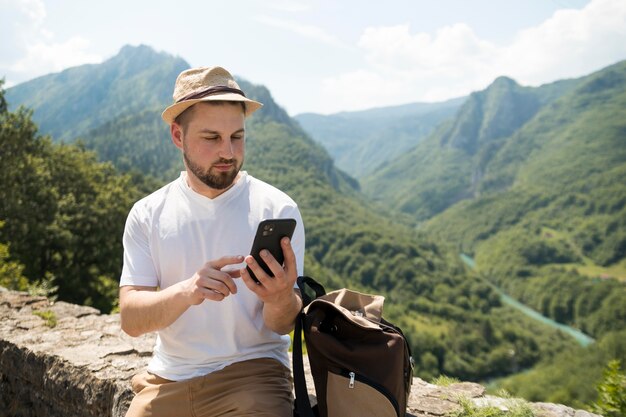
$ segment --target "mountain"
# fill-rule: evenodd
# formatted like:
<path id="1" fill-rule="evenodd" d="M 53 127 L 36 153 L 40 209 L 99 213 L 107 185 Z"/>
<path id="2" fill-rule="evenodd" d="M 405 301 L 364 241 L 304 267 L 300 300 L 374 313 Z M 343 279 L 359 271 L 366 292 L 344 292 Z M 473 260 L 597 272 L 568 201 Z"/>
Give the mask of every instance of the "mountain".
<path id="1" fill-rule="evenodd" d="M 550 92 L 546 101 L 541 101 L 542 86 L 527 96 L 515 85 L 512 90 L 517 98 L 497 105 L 505 113 L 489 119 L 484 104 L 496 83 L 484 92 L 477 93 L 467 102 L 476 104 L 461 109 L 455 120 L 421 143 L 403 162 L 404 166 L 389 167 L 387 178 L 378 177 L 363 188 L 368 192 L 387 196 L 386 204 L 397 205 L 422 220 L 421 229 L 455 244 L 459 251 L 473 256 L 480 274 L 512 297 L 548 317 L 580 329 L 598 340 L 596 344 L 540 363 L 525 375 L 501 381 L 508 390 L 533 400 L 558 401 L 568 395 L 577 403 L 590 394 L 580 381 L 600 377 L 602 367 L 613 358 L 626 364 L 626 302 L 626 99 L 626 62 L 621 62 L 580 79 L 568 81 L 566 91 Z M 389 195 L 394 186 L 404 190 L 404 195 Z M 559 377 L 560 391 L 550 388 Z M 514 118 L 506 109 L 508 103 L 514 110 Z M 404 174 L 393 177 L 392 172 Z"/>
<path id="2" fill-rule="evenodd" d="M 554 264 L 573 268 L 584 276 L 616 277 L 626 281 L 626 146 L 626 62 L 621 62 L 577 81 L 574 88 L 557 100 L 545 105 L 521 127 L 503 139 L 482 169 L 480 182 L 476 185 L 477 193 L 471 198 L 453 206 L 428 221 L 425 228 L 458 243 L 460 250 L 473 253 L 479 262 L 492 269 L 495 278 L 514 286 L 515 280 L 505 280 L 503 276 L 511 276 L 511 269 Z M 518 270 L 514 275 L 525 274 Z M 583 323 L 578 326 L 593 327 Z"/>
<path id="3" fill-rule="evenodd" d="M 94 128 L 112 120 L 150 108 L 161 108 L 163 104 L 171 101 L 172 86 L 178 74 L 189 66 L 184 60 L 165 53 L 157 53 L 148 46 L 143 45 L 138 47 L 126 46 L 115 56 L 100 64 L 89 64 L 71 68 L 58 73 L 43 76 L 25 83 L 20 84 L 7 90 L 6 99 L 13 108 L 18 105 L 23 105 L 34 110 L 33 118 L 43 132 L 49 133 L 57 140 L 70 141 Z"/>
<path id="4" fill-rule="evenodd" d="M 398 209 L 413 217 L 418 229 L 453 245 L 459 252 L 474 258 L 478 274 L 501 291 L 548 317 L 582 330 L 598 340 L 588 348 L 576 348 L 554 358 L 544 358 L 534 369 L 500 383 L 509 390 L 533 400 L 580 403 L 594 395 L 583 381 L 596 380 L 601 376 L 603 365 L 614 358 L 626 363 L 626 347 L 623 336 L 626 329 L 626 168 L 626 62 L 621 62 L 579 79 L 564 80 L 534 88 L 521 86 L 510 78 L 499 77 L 485 90 L 472 93 L 452 117 L 412 148 L 360 179 L 363 192 L 391 212 Z"/>
<path id="5" fill-rule="evenodd" d="M 626 150 L 624 146 L 626 123 L 626 62 L 621 62 L 594 74 L 572 82 L 574 87 L 557 99 L 542 105 L 525 121 L 519 120 L 518 127 L 491 138 L 479 135 L 450 135 L 466 119 L 466 105 L 456 119 L 438 134 L 427 139 L 417 149 L 429 157 L 414 164 L 412 184 L 403 183 L 405 194 L 411 194 L 412 204 L 404 204 L 404 209 L 421 218 L 431 217 L 424 227 L 445 234 L 445 239 L 454 238 L 463 251 L 475 252 L 477 244 L 512 225 L 529 223 L 531 218 L 548 226 L 566 230 L 579 254 L 591 257 L 600 265 L 613 264 L 623 258 L 625 245 L 622 235 L 623 210 L 626 205 L 626 186 L 623 181 L 626 170 Z M 439 210 L 425 210 L 436 203 L 425 201 L 426 193 L 436 189 L 442 197 L 437 202 Z M 446 166 L 457 165 L 457 171 L 447 170 L 448 176 L 437 176 L 441 169 L 436 163 Z M 379 194 L 392 188 L 391 183 L 378 182 Z M 447 226 L 453 218 L 463 222 L 453 231 Z M 494 86 L 476 95 L 476 99 L 490 95 Z M 455 205 L 455 191 L 467 199 Z M 391 204 L 399 203 L 401 197 L 388 196 Z M 419 152 L 410 155 L 417 159 Z M 497 117 L 491 124 L 498 123 Z"/>
<path id="6" fill-rule="evenodd" d="M 511 295 L 557 321 L 574 325 L 595 336 L 626 327 L 626 313 L 617 300 L 626 294 L 622 281 L 626 281 L 626 182 L 626 62 L 622 62 L 580 79 L 563 81 L 535 88 L 522 87 L 510 79 L 500 77 L 485 90 L 471 94 L 455 116 L 395 163 L 363 181 L 363 191 L 391 209 L 400 208 L 422 223 L 419 228 L 455 244 L 459 252 L 472 255 L 484 275 Z M 603 278 L 598 283 L 589 277 Z M 587 298 L 594 293 L 593 303 Z"/>
<path id="7" fill-rule="evenodd" d="M 418 373 L 427 378 L 444 373 L 466 379 L 479 379 L 516 372 L 558 352 L 568 343 L 565 336 L 545 328 L 502 306 L 496 292 L 479 277 L 466 270 L 454 248 L 426 233 L 408 228 L 392 216 L 382 215 L 358 190 L 355 180 L 335 167 L 332 158 L 322 146 L 310 138 L 274 101 L 266 88 L 239 79 L 242 87 L 250 97 L 260 100 L 266 105 L 248 120 L 246 170 L 256 177 L 274 184 L 291 195 L 300 205 L 307 233 L 306 273 L 320 279 L 329 290 L 345 286 L 366 292 L 384 294 L 387 298 L 386 315 L 404 329 L 413 349 Z M 146 177 L 162 183 L 173 179 L 180 156 L 166 137 L 167 128 L 159 120 L 159 111 L 169 103 L 169 99 L 157 110 L 152 101 L 137 106 L 120 116 L 105 120 L 100 117 L 100 106 L 85 106 L 84 120 L 77 120 L 71 109 L 58 105 L 60 126 L 69 126 L 70 118 L 91 127 L 81 134 L 82 146 L 96 150 L 100 157 L 145 183 Z M 56 75 L 44 77 L 55 82 L 48 87 L 55 92 L 48 100 L 42 96 L 33 114 L 52 105 L 55 97 L 70 96 L 77 82 Z M 128 79 L 137 81 L 141 68 L 106 87 L 120 92 L 119 102 L 129 102 L 134 97 L 148 99 L 152 95 L 132 89 L 126 97 L 116 83 L 127 85 Z M 133 60 L 133 51 L 145 53 L 145 47 L 127 48 L 111 59 L 124 68 Z M 177 59 L 149 50 L 153 68 L 167 68 Z M 98 66 L 83 66 L 66 72 L 84 70 L 86 79 L 93 79 L 112 63 L 108 61 Z M 83 219 L 82 213 L 68 213 L 61 223 L 52 225 L 63 235 L 62 227 L 76 216 L 78 221 Z M 173 81 L 164 79 L 170 71 L 165 71 L 151 84 L 173 86 Z M 33 88 L 28 82 L 8 91 Z M 116 259 L 121 259 L 123 249 L 118 244 Z M 114 288 L 115 283 L 109 280 L 103 286 Z M 74 133 L 60 132 L 63 137 L 73 137 Z M 28 254 L 13 253 L 17 260 Z M 11 230 L 27 231 L 27 227 L 15 227 Z M 13 235 L 6 238 L 17 240 L 22 235 Z M 18 218 L 8 218 L 7 223 L 16 222 Z M 13 101 L 12 106 L 25 104 Z"/>
<path id="8" fill-rule="evenodd" d="M 369 196 L 412 214 L 421 221 L 443 211 L 458 201 L 478 195 L 482 190 L 483 176 L 491 160 L 510 135 L 531 119 L 539 110 L 559 97 L 575 85 L 576 81 L 563 81 L 537 88 L 521 87 L 514 80 L 500 76 L 484 91 L 472 93 L 458 110 L 454 118 L 439 126 L 437 131 L 391 163 L 362 179 L 363 190 Z"/>
<path id="9" fill-rule="evenodd" d="M 338 167 L 357 178 L 370 174 L 378 169 L 379 165 L 394 160 L 413 147 L 432 132 L 438 124 L 452 116 L 463 102 L 465 98 L 460 98 L 438 103 L 417 103 L 352 112 L 343 112 L 326 116 L 313 113 L 304 113 L 294 117 L 311 137 L 323 145 L 331 155 Z"/>

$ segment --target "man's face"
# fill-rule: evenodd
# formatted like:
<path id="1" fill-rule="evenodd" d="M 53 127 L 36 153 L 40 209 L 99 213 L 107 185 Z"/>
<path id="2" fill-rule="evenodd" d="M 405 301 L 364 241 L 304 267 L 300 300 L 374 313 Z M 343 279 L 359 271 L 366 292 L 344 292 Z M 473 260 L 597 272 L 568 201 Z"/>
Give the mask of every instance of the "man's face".
<path id="1" fill-rule="evenodd" d="M 188 173 L 195 177 L 203 184 L 209 188 L 208 192 L 215 195 L 219 195 L 233 184 L 243 164 L 245 147 L 244 113 L 241 106 L 228 104 L 214 105 L 203 103 L 194 105 L 185 127 L 181 127 L 181 138 L 183 154 Z"/>

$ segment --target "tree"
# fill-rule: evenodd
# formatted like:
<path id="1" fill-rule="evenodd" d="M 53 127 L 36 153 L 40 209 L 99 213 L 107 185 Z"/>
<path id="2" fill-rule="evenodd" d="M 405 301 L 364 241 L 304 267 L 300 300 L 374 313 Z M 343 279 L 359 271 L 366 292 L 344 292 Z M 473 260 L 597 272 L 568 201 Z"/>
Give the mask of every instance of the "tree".
<path id="1" fill-rule="evenodd" d="M 608 364 L 605 370 L 603 380 L 597 385 L 598 399 L 592 406 L 593 411 L 598 413 L 606 417 L 621 417 L 626 415 L 626 375 L 620 371 L 620 360 L 611 360 Z"/>
<path id="2" fill-rule="evenodd" d="M 0 243 L 0 286 L 17 290 L 26 290 L 28 287 L 28 280 L 23 275 L 24 266 L 17 262 L 9 260 L 10 256 L 9 251 L 9 246 L 5 244 Z M 0 230 L 3 226 L 4 222 L 0 221 Z"/>
<path id="3" fill-rule="evenodd" d="M 4 104 L 4 94 L 0 86 L 0 174 L 3 184 L 0 188 L 0 220 L 6 223 L 0 230 L 0 242 L 9 242 L 11 251 L 11 260 L 23 265 L 23 274 L 30 284 L 55 282 L 60 299 L 74 303 L 91 305 L 108 312 L 113 308 L 117 300 L 117 283 L 121 269 L 123 248 L 121 241 L 125 218 L 132 204 L 144 194 L 136 184 L 142 180 L 119 174 L 110 163 L 98 163 L 95 154 L 77 146 L 53 143 L 51 138 L 39 136 L 37 127 L 32 120 L 32 112 L 23 108 L 10 113 Z M 10 265 L 8 251 L 2 264 Z"/>

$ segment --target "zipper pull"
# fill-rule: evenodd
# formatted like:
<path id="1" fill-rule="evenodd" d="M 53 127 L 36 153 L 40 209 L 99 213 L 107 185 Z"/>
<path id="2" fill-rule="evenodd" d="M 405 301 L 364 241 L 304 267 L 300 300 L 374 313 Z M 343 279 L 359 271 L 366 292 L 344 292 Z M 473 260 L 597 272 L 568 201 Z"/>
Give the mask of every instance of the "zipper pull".
<path id="1" fill-rule="evenodd" d="M 349 375 L 350 379 L 349 384 L 349 388 L 352 389 L 354 388 L 355 382 L 355 376 L 356 376 L 354 372 L 350 372 Z"/>

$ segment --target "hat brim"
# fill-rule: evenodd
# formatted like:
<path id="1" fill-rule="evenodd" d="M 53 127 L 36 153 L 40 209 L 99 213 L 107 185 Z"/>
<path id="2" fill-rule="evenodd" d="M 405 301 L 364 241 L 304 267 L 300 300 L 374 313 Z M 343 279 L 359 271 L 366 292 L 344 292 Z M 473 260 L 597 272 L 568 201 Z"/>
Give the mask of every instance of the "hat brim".
<path id="1" fill-rule="evenodd" d="M 222 101 L 245 102 L 245 117 L 247 117 L 263 106 L 262 103 L 255 101 L 234 93 L 225 93 L 204 97 L 204 98 L 188 100 L 178 103 L 173 104 L 165 109 L 162 114 L 162 119 L 167 123 L 171 125 L 180 114 L 190 107 L 200 102 L 213 101 Z"/>

